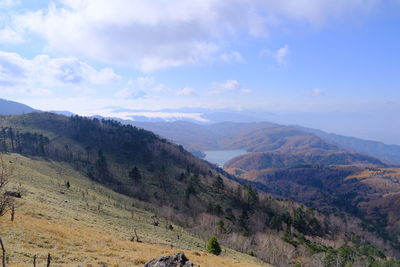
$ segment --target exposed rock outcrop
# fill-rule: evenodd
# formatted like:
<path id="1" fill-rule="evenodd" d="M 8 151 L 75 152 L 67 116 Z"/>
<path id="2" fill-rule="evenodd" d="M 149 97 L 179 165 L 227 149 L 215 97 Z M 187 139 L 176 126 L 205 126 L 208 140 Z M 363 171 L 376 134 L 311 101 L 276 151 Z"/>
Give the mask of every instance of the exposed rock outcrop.
<path id="1" fill-rule="evenodd" d="M 195 265 L 190 262 L 183 253 L 177 253 L 176 255 L 166 256 L 154 259 L 148 262 L 143 266 L 147 267 L 194 267 Z"/>

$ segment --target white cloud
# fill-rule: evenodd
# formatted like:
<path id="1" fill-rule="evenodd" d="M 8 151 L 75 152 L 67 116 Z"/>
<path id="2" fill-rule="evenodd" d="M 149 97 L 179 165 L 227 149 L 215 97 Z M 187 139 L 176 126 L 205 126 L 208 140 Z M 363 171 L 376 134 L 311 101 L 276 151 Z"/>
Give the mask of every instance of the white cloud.
<path id="1" fill-rule="evenodd" d="M 282 46 L 284 47 L 278 49 L 275 54 L 275 58 L 279 66 L 280 65 L 285 65 L 287 63 L 287 59 L 289 55 L 290 51 L 289 47 L 288 45 Z"/>
<path id="2" fill-rule="evenodd" d="M 289 55 L 290 55 L 290 49 L 288 45 L 284 45 L 284 46 L 280 48 L 275 51 L 268 49 L 261 50 L 259 54 L 261 58 L 265 56 L 268 57 L 272 57 L 276 62 L 279 66 L 283 66 L 287 64 Z"/>
<path id="3" fill-rule="evenodd" d="M 190 87 L 185 87 L 183 88 L 177 92 L 177 95 L 182 96 L 193 96 L 197 95 L 195 89 Z"/>
<path id="4" fill-rule="evenodd" d="M 22 43 L 24 40 L 23 35 L 20 33 L 19 33 L 8 27 L 1 29 L 0 30 L 0 44 L 15 44 Z"/>
<path id="5" fill-rule="evenodd" d="M 246 88 L 243 88 L 237 80 L 227 80 L 226 82 L 222 83 L 213 83 L 212 86 L 213 90 L 209 92 L 213 95 L 228 93 L 246 93 L 246 94 L 251 92 L 251 90 Z"/>
<path id="6" fill-rule="evenodd" d="M 122 119 L 128 120 L 132 120 L 136 116 L 151 118 L 156 119 L 162 119 L 166 121 L 173 121 L 185 119 L 189 119 L 194 120 L 200 122 L 209 122 L 209 120 L 203 118 L 201 113 L 195 113 L 173 112 L 162 112 L 154 111 L 132 112 L 116 112 L 110 109 L 103 109 L 86 115 L 100 115 L 106 117 L 116 117 Z"/>
<path id="7" fill-rule="evenodd" d="M 134 79 L 129 80 L 127 84 L 129 88 L 124 88 L 118 92 L 117 92 L 115 96 L 119 98 L 126 99 L 135 99 L 148 98 L 150 93 L 154 92 L 158 93 L 163 92 L 169 90 L 161 83 L 157 83 L 153 77 L 149 77 L 145 76 L 146 77 L 138 77 Z"/>
<path id="8" fill-rule="evenodd" d="M 222 62 L 231 63 L 231 62 L 236 63 L 238 62 L 239 63 L 244 61 L 244 59 L 242 55 L 239 52 L 235 51 L 227 51 L 219 56 L 219 58 Z"/>
<path id="9" fill-rule="evenodd" d="M 144 91 L 140 90 L 125 88 L 123 88 L 123 89 L 116 93 L 116 95 L 118 98 L 129 99 L 138 99 L 145 98 L 147 95 Z"/>
<path id="10" fill-rule="evenodd" d="M 137 80 L 132 80 L 128 83 L 138 88 L 140 90 L 149 90 L 157 92 L 159 92 L 167 90 L 167 88 L 161 83 L 157 83 L 153 77 L 149 77 L 145 76 L 146 77 L 139 77 L 135 79 Z"/>
<path id="11" fill-rule="evenodd" d="M 19 94 L 34 96 L 38 96 L 42 97 L 45 96 L 49 96 L 53 94 L 53 92 L 52 91 L 48 89 L 38 88 L 33 88 L 21 87 L 13 88 L 0 86 L 0 93 L 5 94 L 11 94 L 15 95 L 16 93 Z"/>
<path id="12" fill-rule="evenodd" d="M 0 52 L 0 88 L 3 92 L 10 91 L 23 93 L 47 95 L 51 92 L 51 88 L 63 86 L 70 86 L 103 85 L 112 84 L 118 82 L 120 78 L 111 68 L 105 68 L 98 70 L 86 63 L 73 58 L 52 58 L 47 55 L 39 55 L 31 59 L 24 58 L 20 55 L 15 53 Z"/>
<path id="13" fill-rule="evenodd" d="M 90 58 L 109 63 L 115 63 L 132 66 L 145 71 L 151 71 L 163 68 L 174 67 L 202 62 L 233 60 L 240 61 L 241 57 L 237 52 L 231 52 L 228 48 L 233 41 L 244 34 L 256 37 L 264 36 L 272 29 L 291 22 L 307 22 L 314 25 L 320 25 L 331 19 L 370 11 L 384 0 L 288 0 L 284 1 L 268 0 L 233 0 L 229 1 L 215 0 L 172 0 L 168 1 L 162 0 L 145 1 L 141 0 L 115 0 L 111 2 L 107 0 L 60 0 L 45 9 L 16 16 L 14 23 L 18 29 L 39 35 L 45 40 L 49 49 L 78 57 Z"/>
<path id="14" fill-rule="evenodd" d="M 3 7 L 7 8 L 19 5 L 20 3 L 20 1 L 16 0 L 0 0 L 0 8 L 4 8 Z"/>

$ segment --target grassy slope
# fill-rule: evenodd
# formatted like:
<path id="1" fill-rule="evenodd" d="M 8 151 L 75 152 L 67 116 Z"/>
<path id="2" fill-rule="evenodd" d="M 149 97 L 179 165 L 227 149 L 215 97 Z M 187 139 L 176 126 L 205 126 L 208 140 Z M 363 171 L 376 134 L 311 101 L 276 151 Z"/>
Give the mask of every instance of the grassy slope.
<path id="1" fill-rule="evenodd" d="M 219 257 L 204 253 L 204 241 L 189 234 L 181 228 L 174 225 L 174 230 L 167 230 L 168 221 L 160 220 L 160 226 L 156 227 L 151 224 L 153 213 L 143 209 L 147 204 L 135 201 L 92 182 L 65 164 L 48 161 L 30 159 L 16 154 L 5 155 L 6 160 L 13 162 L 15 177 L 11 188 L 21 186 L 28 191 L 24 198 L 17 201 L 16 218 L 14 222 L 9 221 L 9 214 L 0 218 L 0 232 L 8 251 L 11 266 L 31 266 L 33 255 L 38 255 L 38 263 L 44 265 L 46 253 L 52 253 L 54 266 L 68 266 L 82 264 L 86 266 L 97 266 L 103 263 L 113 266 L 143 266 L 144 262 L 156 257 L 175 253 L 183 250 L 188 257 L 196 264 L 202 266 L 269 266 L 262 263 L 253 257 L 228 249 L 224 249 L 223 255 Z M 135 227 L 143 243 L 130 242 Z M 69 190 L 65 185 L 66 180 L 70 182 L 71 186 Z"/>

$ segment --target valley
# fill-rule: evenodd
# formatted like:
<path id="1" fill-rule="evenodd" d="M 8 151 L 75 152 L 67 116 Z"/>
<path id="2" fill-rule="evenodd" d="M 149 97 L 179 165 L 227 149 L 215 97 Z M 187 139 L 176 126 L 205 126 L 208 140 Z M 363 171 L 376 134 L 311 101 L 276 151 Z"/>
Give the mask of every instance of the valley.
<path id="1" fill-rule="evenodd" d="M 364 178 L 373 174 L 389 183 L 396 183 L 397 179 L 388 178 L 388 174 L 397 174 L 396 167 L 372 157 L 337 149 L 334 145 L 314 141 L 309 145 L 308 136 L 293 140 L 284 134 L 284 143 L 279 139 L 282 131 L 279 126 L 273 141 L 259 140 L 271 152 L 252 152 L 237 156 L 224 164 L 224 169 L 194 156 L 182 147 L 148 131 L 110 120 L 74 116 L 70 117 L 48 113 L 31 113 L 21 115 L 0 117 L 2 151 L 11 166 L 16 166 L 16 178 L 10 188 L 26 188 L 26 196 L 16 200 L 16 219 L 21 218 L 38 228 L 27 229 L 27 224 L 16 224 L 1 217 L 3 238 L 11 247 L 10 259 L 26 264 L 36 252 L 42 255 L 49 249 L 61 265 L 79 261 L 89 265 L 115 261 L 117 266 L 127 266 L 133 261 L 139 265 L 151 259 L 149 254 L 142 254 L 141 246 L 154 246 L 153 257 L 184 250 L 188 256 L 197 255 L 203 259 L 192 257 L 194 262 L 218 262 L 210 254 L 204 254 L 205 243 L 214 235 L 225 248 L 221 258 L 224 266 L 246 266 L 271 264 L 275 266 L 310 266 L 329 265 L 335 261 L 351 263 L 397 264 L 392 258 L 400 254 L 398 240 L 391 234 L 395 233 L 397 216 L 393 206 L 381 210 L 387 218 L 379 224 L 370 211 L 383 191 L 375 191 L 368 183 L 377 180 Z M 88 232 L 89 238 L 87 242 L 70 241 L 78 247 L 89 247 L 96 238 L 112 245 L 98 245 L 93 249 L 70 249 L 67 236 L 74 229 L 79 229 L 70 237 L 74 240 Z M 224 161 L 246 150 L 218 150 Z M 11 236 L 18 236 L 20 232 L 29 233 L 32 243 L 21 238 L 10 241 Z M 265 155 L 273 156 L 273 161 L 254 160 L 254 155 Z M 387 184 L 385 196 L 390 195 L 395 200 L 396 190 L 387 191 L 392 185 Z M 228 148 L 233 142 L 227 140 L 219 148 Z M 122 244 L 128 244 L 126 249 L 111 249 Z M 125 256 L 130 248 L 138 252 Z M 341 255 L 343 250 L 349 251 L 349 257 Z M 255 143 L 245 134 L 249 144 Z M 141 242 L 128 241 L 137 239 L 136 233 Z M 41 224 L 49 225 L 41 229 Z"/>
<path id="2" fill-rule="evenodd" d="M 343 267 L 400 267 L 400 21 L 400 0 L 254 0 L 167 0 L 0 0 L 0 267 Z"/>

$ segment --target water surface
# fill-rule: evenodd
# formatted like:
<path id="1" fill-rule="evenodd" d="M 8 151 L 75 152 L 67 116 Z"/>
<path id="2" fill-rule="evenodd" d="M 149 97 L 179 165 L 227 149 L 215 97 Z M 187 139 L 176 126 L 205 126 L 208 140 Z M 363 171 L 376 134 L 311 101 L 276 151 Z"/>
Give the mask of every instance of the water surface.
<path id="1" fill-rule="evenodd" d="M 203 151 L 205 155 L 206 155 L 204 159 L 210 162 L 218 165 L 221 167 L 228 161 L 233 158 L 247 153 L 247 151 L 242 149 L 238 149 L 240 150 L 217 150 L 207 151 Z"/>

